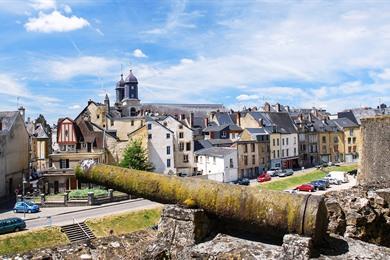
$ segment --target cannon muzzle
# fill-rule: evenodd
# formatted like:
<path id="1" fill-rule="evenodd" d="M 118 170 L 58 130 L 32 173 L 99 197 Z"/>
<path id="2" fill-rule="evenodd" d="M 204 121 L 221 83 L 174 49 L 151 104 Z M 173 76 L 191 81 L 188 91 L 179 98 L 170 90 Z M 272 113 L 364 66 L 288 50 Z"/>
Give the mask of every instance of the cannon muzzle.
<path id="1" fill-rule="evenodd" d="M 124 192 L 162 203 L 181 203 L 188 199 L 194 200 L 197 206 L 205 211 L 222 219 L 233 221 L 239 226 L 248 226 L 261 233 L 272 232 L 281 236 L 288 233 L 294 233 L 311 237 L 316 241 L 324 237 L 327 227 L 327 215 L 323 197 L 274 191 L 260 190 L 254 187 L 246 187 L 190 177 L 185 178 L 135 170 L 100 164 L 84 169 L 80 168 L 76 170 L 77 177 L 82 180 L 98 184 Z"/>

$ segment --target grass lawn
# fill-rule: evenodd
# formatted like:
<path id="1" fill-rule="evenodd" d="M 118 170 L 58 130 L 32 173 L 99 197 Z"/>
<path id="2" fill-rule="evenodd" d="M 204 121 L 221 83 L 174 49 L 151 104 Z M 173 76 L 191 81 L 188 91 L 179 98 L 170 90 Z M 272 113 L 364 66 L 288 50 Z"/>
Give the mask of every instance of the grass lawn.
<path id="1" fill-rule="evenodd" d="M 6 234 L 0 236 L 0 255 L 12 254 L 21 253 L 34 249 L 50 247 L 67 244 L 69 242 L 66 236 L 62 233 L 58 227 L 54 227 L 50 228 L 46 228 L 29 231 L 21 232 Z"/>
<path id="2" fill-rule="evenodd" d="M 290 177 L 282 178 L 272 182 L 268 182 L 262 183 L 259 186 L 260 189 L 272 190 L 276 190 L 280 191 L 293 188 L 302 184 L 310 182 L 325 177 L 328 172 L 333 171 L 350 171 L 356 169 L 358 165 L 349 165 L 347 166 L 337 166 L 327 167 L 323 170 L 314 170 L 311 172 Z"/>
<path id="3" fill-rule="evenodd" d="M 109 236 L 112 229 L 114 235 L 118 235 L 132 232 L 146 228 L 157 224 L 160 218 L 161 212 L 161 208 L 156 208 L 154 209 L 150 209 L 133 212 L 96 219 L 87 220 L 86 223 L 96 236 L 99 237 Z"/>

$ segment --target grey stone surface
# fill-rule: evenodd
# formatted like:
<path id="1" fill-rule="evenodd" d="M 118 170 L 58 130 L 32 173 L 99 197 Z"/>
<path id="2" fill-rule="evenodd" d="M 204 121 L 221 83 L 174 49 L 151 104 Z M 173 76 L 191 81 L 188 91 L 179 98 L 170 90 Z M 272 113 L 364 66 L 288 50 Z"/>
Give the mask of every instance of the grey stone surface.
<path id="1" fill-rule="evenodd" d="M 281 255 L 282 259 L 289 260 L 304 260 L 309 259 L 312 254 L 313 244 L 312 239 L 308 237 L 303 237 L 298 235 L 292 234 L 288 234 L 283 237 L 282 253 Z"/>

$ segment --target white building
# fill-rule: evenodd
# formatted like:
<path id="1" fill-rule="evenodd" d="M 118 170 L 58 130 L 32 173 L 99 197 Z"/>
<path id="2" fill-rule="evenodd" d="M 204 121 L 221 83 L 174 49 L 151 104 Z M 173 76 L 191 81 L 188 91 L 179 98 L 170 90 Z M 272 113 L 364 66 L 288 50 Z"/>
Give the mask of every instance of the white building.
<path id="1" fill-rule="evenodd" d="M 197 170 L 203 175 L 207 175 L 208 179 L 209 179 L 221 182 L 227 182 L 236 181 L 238 178 L 238 169 L 237 152 L 236 148 L 226 147 L 210 147 L 195 152 L 197 159 Z"/>
<path id="2" fill-rule="evenodd" d="M 163 125 L 158 121 L 150 120 L 147 121 L 148 141 L 148 157 L 149 161 L 153 164 L 155 173 L 156 172 L 167 174 L 176 174 L 174 155 L 174 142 L 173 144 L 174 136 L 174 132 Z"/>

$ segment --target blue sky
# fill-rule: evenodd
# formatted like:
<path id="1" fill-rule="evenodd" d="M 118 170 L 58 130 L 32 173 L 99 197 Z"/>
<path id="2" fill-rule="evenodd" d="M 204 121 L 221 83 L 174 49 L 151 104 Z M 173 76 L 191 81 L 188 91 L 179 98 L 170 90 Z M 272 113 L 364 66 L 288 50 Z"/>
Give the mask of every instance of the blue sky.
<path id="1" fill-rule="evenodd" d="M 376 107 L 380 101 L 390 104 L 390 3 L 386 1 L 237 1 L 230 0 L 214 1 L 200 0 L 196 1 L 76 0 L 0 0 L 0 110 L 15 110 L 18 102 L 26 107 L 28 115 L 34 118 L 41 112 L 53 123 L 59 117 L 77 115 L 90 98 L 100 102 L 107 91 L 114 101 L 114 89 L 122 68 L 125 75 L 130 67 L 139 80 L 140 97 L 143 102 L 196 103 L 222 103 L 234 109 L 255 105 L 260 106 L 266 101 L 287 104 L 293 107 L 322 107 L 334 112 L 347 108 L 366 106 Z"/>

